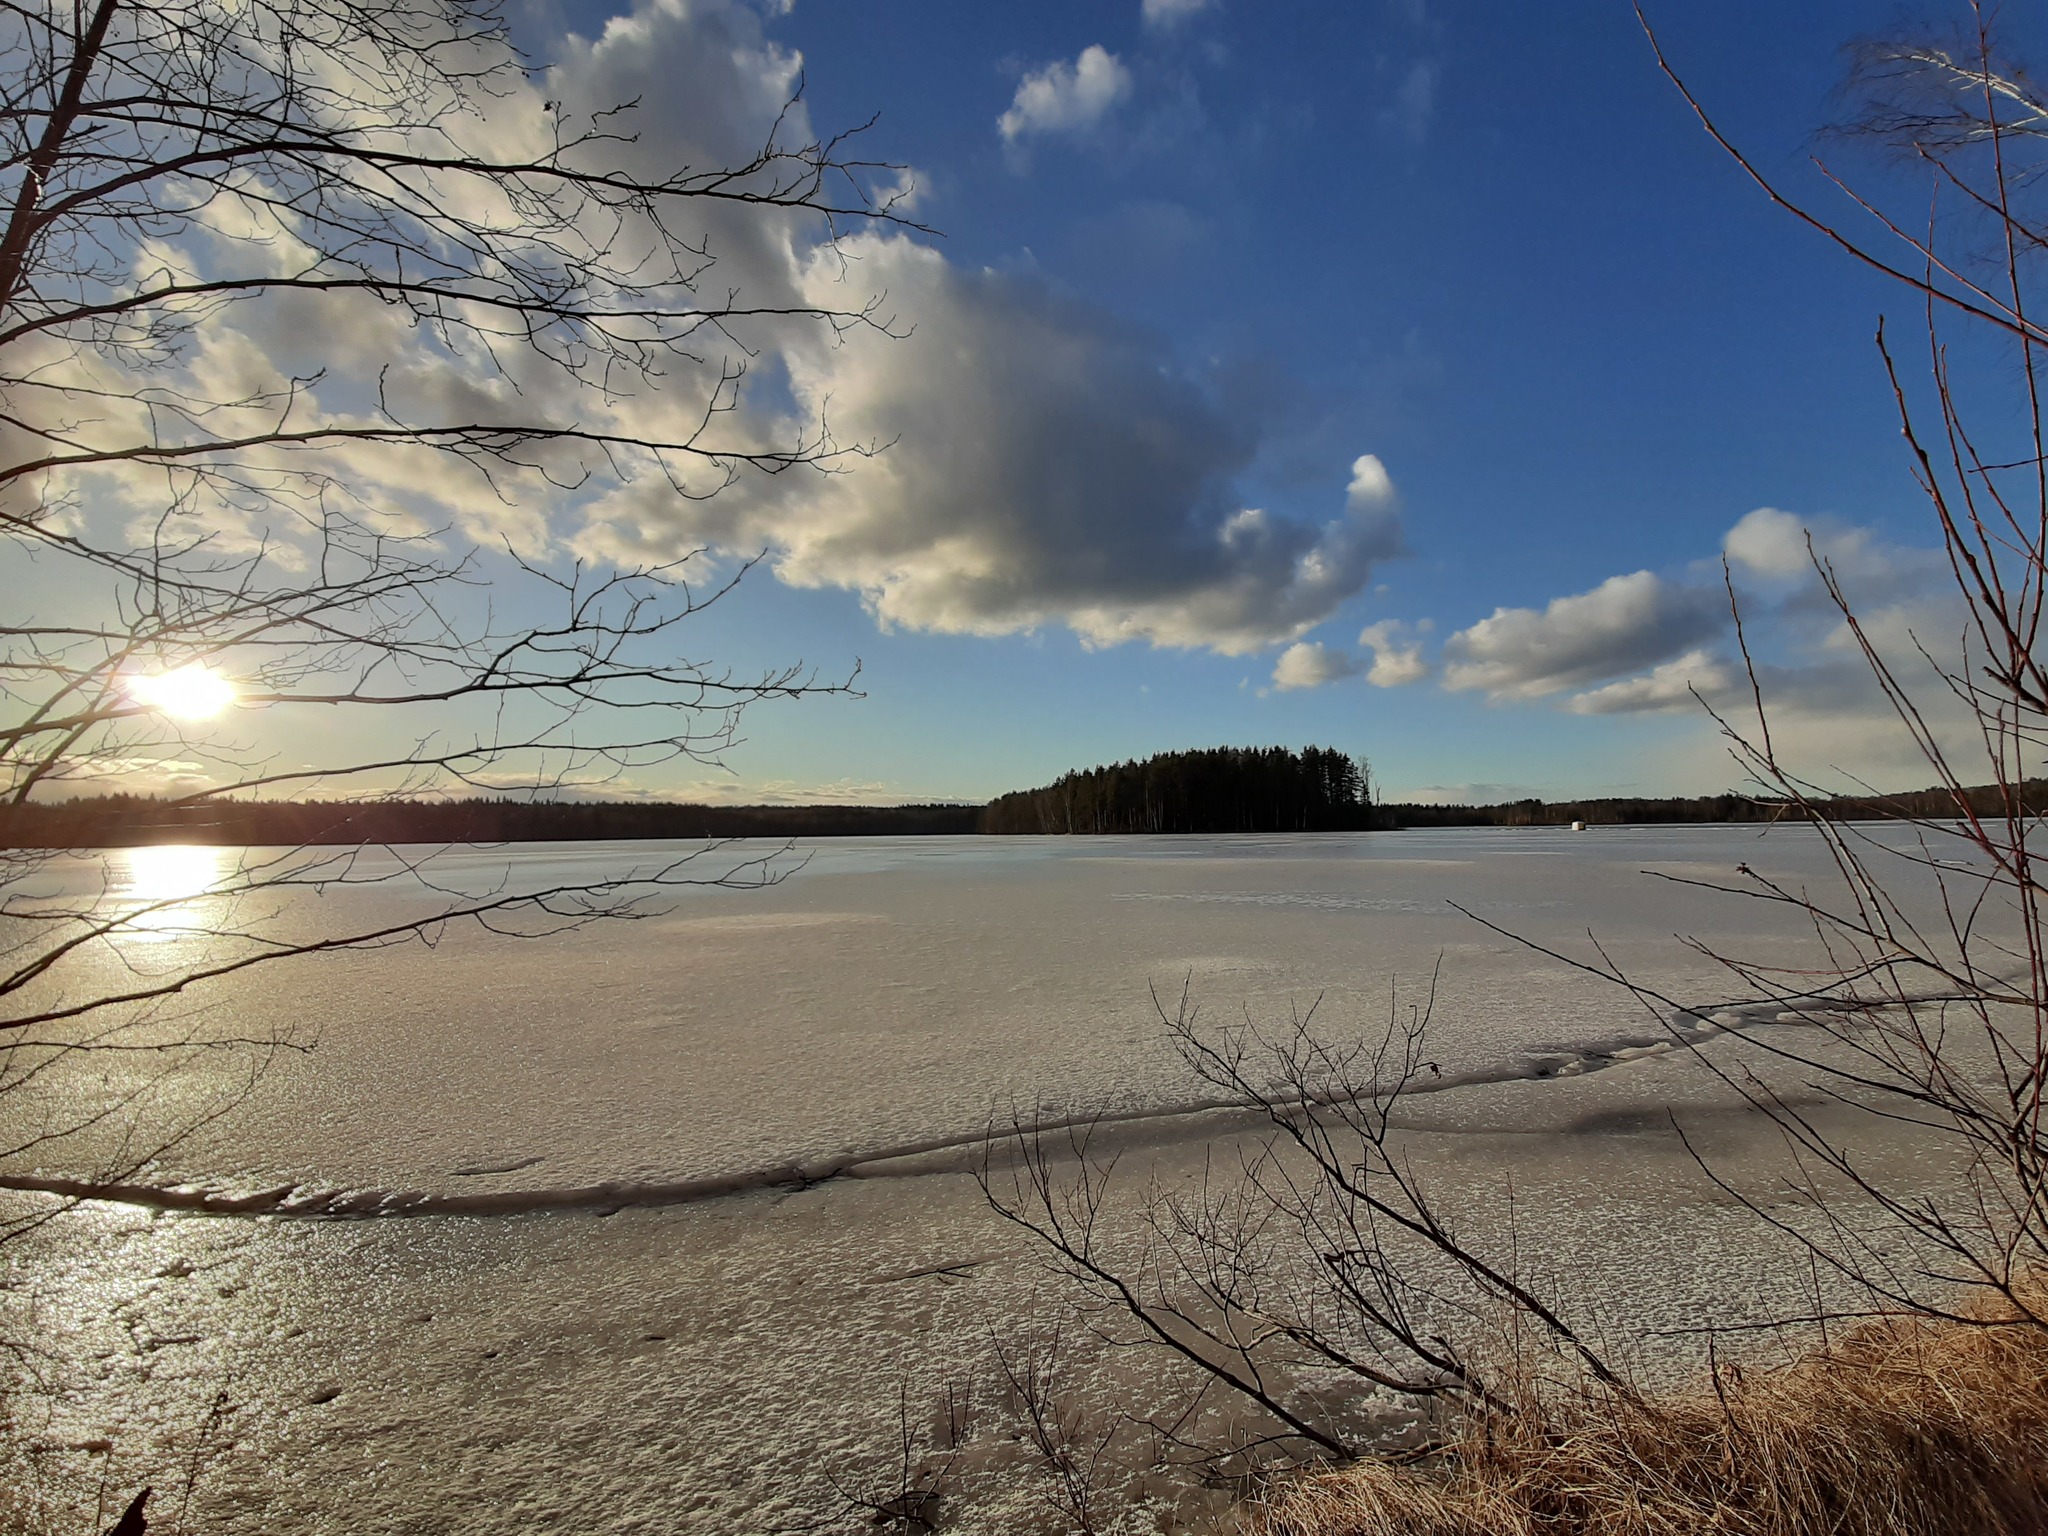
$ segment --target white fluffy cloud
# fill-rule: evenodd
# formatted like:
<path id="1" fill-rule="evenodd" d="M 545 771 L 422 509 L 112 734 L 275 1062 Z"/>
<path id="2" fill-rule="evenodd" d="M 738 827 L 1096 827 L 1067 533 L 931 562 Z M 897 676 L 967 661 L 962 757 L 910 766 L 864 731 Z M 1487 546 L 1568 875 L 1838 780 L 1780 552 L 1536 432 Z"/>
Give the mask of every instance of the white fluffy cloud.
<path id="1" fill-rule="evenodd" d="M 1394 485 L 1383 463 L 1375 454 L 1364 454 L 1354 461 L 1346 495 L 1347 504 L 1356 512 L 1382 509 L 1391 506 L 1397 498 Z"/>
<path id="2" fill-rule="evenodd" d="M 1722 539 L 1775 749 L 1791 769 L 1829 787 L 1920 787 L 1938 776 L 1878 685 L 1853 633 L 1814 570 L 1815 555 L 1833 572 L 1859 626 L 1912 698 L 1922 724 L 1949 751 L 1963 776 L 1990 777 L 1971 721 L 1927 656 L 1957 666 L 1963 617 L 1952 576 L 1939 549 L 1894 545 L 1869 528 L 1765 507 L 1742 517 Z M 1450 638 L 1445 647 L 1444 686 L 1485 691 L 1493 699 L 1549 699 L 1579 715 L 1658 714 L 1695 718 L 1698 729 L 1668 739 L 1646 782 L 1666 792 L 1710 789 L 1727 784 L 1732 771 L 1701 701 L 1750 739 L 1760 741 L 1749 677 L 1728 636 L 1727 596 L 1703 562 L 1696 579 L 1675 581 L 1641 570 L 1537 608 L 1504 609 Z"/>
<path id="3" fill-rule="evenodd" d="M 1029 135 L 1082 132 L 1098 124 L 1130 92 L 1132 83 L 1128 69 L 1100 44 L 1093 44 L 1083 49 L 1075 62 L 1055 61 L 1027 74 L 1019 84 L 1010 107 L 997 120 L 1002 138 L 1013 143 Z"/>
<path id="4" fill-rule="evenodd" d="M 1954 578 L 1940 549 L 1903 546 L 1885 540 L 1870 529 L 1827 518 L 1805 519 L 1779 509 L 1764 506 L 1748 513 L 1733 526 L 1723 540 L 1723 553 L 1736 573 L 1759 581 L 1770 592 L 1832 627 L 1840 617 L 1821 585 L 1814 563 L 1816 557 L 1841 585 L 1843 592 L 1860 611 L 1874 613 L 1903 606 L 1919 609 L 1930 594 L 1949 595 Z"/>
<path id="5" fill-rule="evenodd" d="M 1285 649 L 1276 660 L 1271 683 L 1281 691 L 1310 689 L 1362 674 L 1372 686 L 1387 688 L 1409 685 L 1428 677 L 1432 668 L 1423 655 L 1420 635 L 1431 627 L 1426 619 L 1416 626 L 1390 619 L 1367 626 L 1359 635 L 1359 643 L 1371 652 L 1370 659 L 1318 642 L 1299 642 Z M 1369 456 L 1358 462 L 1378 467 L 1378 460 Z"/>
<path id="6" fill-rule="evenodd" d="M 765 324 L 731 341 L 709 327 L 695 338 L 704 366 L 675 366 L 652 388 L 623 370 L 583 379 L 552 357 L 499 327 L 487 346 L 472 334 L 437 334 L 402 308 L 368 293 L 282 293 L 237 304 L 202 327 L 185 355 L 151 375 L 150 388 L 242 404 L 212 414 L 207 428 L 227 438 L 275 427 L 281 401 L 293 400 L 293 424 L 384 425 L 393 417 L 415 422 L 573 422 L 590 430 L 674 441 L 690 437 L 712 401 L 722 364 L 773 350 L 775 327 Z M 591 38 L 567 37 L 549 73 L 478 95 L 474 111 L 448 113 L 430 135 L 429 153 L 468 149 L 498 161 L 547 156 L 562 130 L 607 105 L 639 104 L 608 120 L 600 155 L 653 179 L 690 166 L 746 165 L 783 117 L 783 142 L 804 143 L 811 131 L 796 93 L 802 60 L 764 37 L 758 12 L 726 0 L 647 0 Z M 385 531 L 412 535 L 453 523 L 489 545 L 505 541 L 545 556 L 580 483 L 607 489 L 624 461 L 558 444 L 537 449 L 525 467 L 495 463 L 488 485 L 473 462 L 423 448 L 356 443 L 321 450 L 322 502 Z M 142 242 L 131 257 L 137 279 L 168 271 L 196 278 L 247 272 L 322 276 L 294 213 L 256 197 L 225 192 L 206 204 L 188 230 Z M 699 202 L 686 235 L 718 258 L 706 290 L 766 309 L 791 307 L 815 222 L 777 210 Z M 166 530 L 173 539 L 203 532 L 222 553 L 266 549 L 287 565 L 302 523 L 283 494 L 264 497 L 201 496 Z M 104 469 L 74 489 L 98 516 L 139 515 L 136 537 L 150 537 L 165 505 L 161 471 Z M 599 215 L 585 233 L 624 267 L 656 280 L 658 243 L 647 226 Z M 509 211 L 472 180 L 449 174 L 419 189 L 423 198 L 486 229 L 504 229 Z M 102 441 L 116 445 L 149 437 L 148 409 L 137 400 L 129 410 L 95 409 Z M 251 478 L 283 482 L 304 457 L 255 449 L 236 460 Z M 117 402 L 124 380 L 94 376 L 84 359 L 71 360 L 76 386 Z M 380 109 L 343 81 L 366 122 Z M 661 298 L 687 306 L 691 296 L 677 283 Z M 489 331 L 488 312 L 461 311 Z"/>
<path id="7" fill-rule="evenodd" d="M 1555 599 L 1543 608 L 1502 609 L 1446 641 L 1444 683 L 1447 688 L 1483 691 L 1495 701 L 1556 697 L 1576 714 L 1686 714 L 1705 701 L 1717 709 L 1754 708 L 1740 662 L 1715 644 L 1732 626 L 1727 594 L 1717 585 L 1672 580 L 1641 571 L 1611 578 L 1587 592 Z M 1834 570 L 1858 608 L 1860 622 L 1893 656 L 1914 657 L 1920 639 L 1941 629 L 1945 580 L 1936 552 L 1890 545 L 1864 528 L 1823 520 L 1811 522 L 1767 506 L 1743 516 L 1722 539 L 1722 550 L 1738 580 L 1744 618 L 1769 706 L 1793 721 L 1869 722 L 1884 706 L 1850 634 L 1817 578 L 1808 545 Z"/>
<path id="8" fill-rule="evenodd" d="M 1724 597 L 1710 588 L 1673 584 L 1646 570 L 1610 578 L 1586 593 L 1554 599 L 1543 610 L 1499 608 L 1488 618 L 1452 635 L 1445 644 L 1444 686 L 1456 690 L 1481 690 L 1497 700 L 1534 698 L 1626 675 L 1675 657 L 1724 628 L 1729 618 Z"/>
<path id="9" fill-rule="evenodd" d="M 1775 580 L 1798 580 L 1813 574 L 1805 524 L 1794 515 L 1776 508 L 1762 507 L 1749 512 L 1732 527 L 1723 540 L 1723 551 L 1732 563 L 1756 575 Z"/>
<path id="10" fill-rule="evenodd" d="M 1282 692 L 1315 688 L 1357 674 L 1363 665 L 1358 658 L 1340 650 L 1333 650 L 1317 642 L 1300 642 L 1286 648 L 1277 659 L 1272 676 L 1273 685 Z"/>
<path id="11" fill-rule="evenodd" d="M 1389 688 L 1411 685 L 1426 678 L 1432 669 L 1423 654 L 1417 631 L 1429 628 L 1427 620 L 1420 625 L 1410 626 L 1397 621 L 1382 621 L 1368 626 L 1359 633 L 1359 643 L 1372 651 L 1373 658 L 1366 680 L 1375 686 Z"/>

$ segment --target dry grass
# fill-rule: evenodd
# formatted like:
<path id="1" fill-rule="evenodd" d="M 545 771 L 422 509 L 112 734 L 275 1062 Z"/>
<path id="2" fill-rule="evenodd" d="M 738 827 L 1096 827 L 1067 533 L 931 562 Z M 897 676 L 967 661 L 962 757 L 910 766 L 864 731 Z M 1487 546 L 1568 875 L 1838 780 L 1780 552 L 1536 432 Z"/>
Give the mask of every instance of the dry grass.
<path id="1" fill-rule="evenodd" d="M 1768 1371 L 1723 1371 L 1717 1390 L 1635 1406 L 1606 1396 L 1546 1410 L 1537 1425 L 1472 1424 L 1443 1456 L 1414 1467 L 1369 1462 L 1303 1479 L 1280 1493 L 1263 1521 L 1269 1536 L 1734 1536 L 2021 1536 L 2048 1531 L 2048 1330 L 1986 1315 L 1973 1326 L 1906 1318 L 1871 1323 L 1791 1365 Z"/>

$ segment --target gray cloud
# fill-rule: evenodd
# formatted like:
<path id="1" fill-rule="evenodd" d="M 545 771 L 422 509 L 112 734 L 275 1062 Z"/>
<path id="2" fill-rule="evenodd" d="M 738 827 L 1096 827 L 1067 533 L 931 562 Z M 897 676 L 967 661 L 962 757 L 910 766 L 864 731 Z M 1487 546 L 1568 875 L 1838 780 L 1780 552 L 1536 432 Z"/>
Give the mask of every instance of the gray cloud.
<path id="1" fill-rule="evenodd" d="M 715 425 L 722 441 L 782 445 L 824 420 L 840 445 L 880 445 L 876 456 L 840 460 L 841 473 L 748 478 L 702 502 L 679 495 L 663 473 L 597 480 L 583 501 L 579 550 L 625 560 L 665 558 L 700 546 L 745 555 L 768 551 L 770 569 L 788 585 L 856 590 L 882 626 L 991 635 L 1062 624 L 1093 645 L 1132 640 L 1240 654 L 1296 639 L 1367 585 L 1377 564 L 1403 551 L 1398 498 L 1377 459 L 1359 459 L 1343 504 L 1303 517 L 1245 505 L 1235 486 L 1260 449 L 1260 425 L 1179 367 L 1166 341 L 1024 275 L 960 268 L 915 239 L 870 231 L 824 247 L 801 220 L 767 218 L 717 236 L 718 280 L 755 299 L 855 310 L 880 293 L 899 339 L 860 329 L 839 337 L 814 326 L 763 327 L 750 338 L 760 359 L 747 395 Z M 643 95 L 654 114 L 642 138 L 723 151 L 694 120 L 698 95 L 760 134 L 797 61 L 759 40 L 758 23 L 743 5 L 708 3 L 680 11 L 645 1 L 575 59 L 575 99 Z M 1015 136 L 1078 129 L 1112 109 L 1128 88 L 1127 70 L 1094 46 L 1022 83 L 1004 130 Z M 670 67 L 731 71 L 695 94 L 648 87 Z M 608 409 L 682 415 L 703 405 L 686 395 L 672 401 L 650 396 Z"/>
<path id="2" fill-rule="evenodd" d="M 1403 551 L 1394 487 L 1376 458 L 1358 460 L 1343 509 L 1319 527 L 1243 506 L 1232 486 L 1257 449 L 1256 432 L 1179 371 L 1158 339 L 1024 276 L 957 270 L 931 249 L 899 237 L 864 236 L 845 243 L 845 262 L 820 258 L 809 266 L 804 291 L 817 302 L 843 303 L 842 283 L 887 290 L 892 308 L 916 324 L 906 340 L 859 333 L 829 345 L 814 335 L 792 342 L 785 354 L 791 390 L 802 408 L 827 416 L 841 442 L 882 441 L 890 446 L 839 475 L 792 475 L 741 485 L 707 502 L 688 502 L 644 480 L 593 508 L 593 539 L 648 551 L 705 544 L 736 550 L 768 548 L 777 576 L 795 586 L 853 588 L 884 626 L 991 635 L 1062 623 L 1092 644 L 1132 640 L 1240 654 L 1299 636 L 1364 587 L 1378 563 Z"/>

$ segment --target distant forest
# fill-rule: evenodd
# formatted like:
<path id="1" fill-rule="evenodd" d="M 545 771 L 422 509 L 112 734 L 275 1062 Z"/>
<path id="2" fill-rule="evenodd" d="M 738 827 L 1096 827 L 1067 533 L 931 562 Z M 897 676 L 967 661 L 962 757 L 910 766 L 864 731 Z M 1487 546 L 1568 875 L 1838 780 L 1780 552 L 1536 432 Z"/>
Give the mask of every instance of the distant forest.
<path id="1" fill-rule="evenodd" d="M 1698 798 L 1607 798 L 1559 802 L 1526 799 L 1481 806 L 1449 804 L 1395 803 L 1375 806 L 1373 826 L 1391 829 L 1431 827 L 1601 825 L 1702 823 L 1764 823 L 1799 819 L 1806 813 L 1787 800 L 1725 794 Z M 1831 820 L 1952 819 L 1957 815 L 1952 793 L 1943 788 L 1876 796 L 1839 796 L 1808 802 L 1819 815 Z M 1966 791 L 1974 813 L 1993 817 L 2003 813 L 2003 790 L 1981 786 Z M 2021 788 L 2022 803 L 2032 813 L 2048 812 L 2048 780 L 2028 780 Z"/>
<path id="2" fill-rule="evenodd" d="M 980 830 L 991 834 L 1308 832 L 1364 830 L 1373 824 L 1368 765 L 1336 750 L 1310 746 L 1297 753 L 1284 748 L 1223 748 L 1161 754 L 1147 759 L 1068 773 L 1046 787 L 1005 794 L 983 810 Z"/>
<path id="3" fill-rule="evenodd" d="M 258 802 L 227 800 L 179 804 L 126 795 L 0 807 L 0 846 L 58 848 L 104 847 L 177 842 L 231 845 L 373 844 L 930 835 L 974 832 L 982 808 L 976 805 L 842 806 L 713 806 L 667 803 L 515 800 L 503 797 L 359 802 Z"/>
<path id="4" fill-rule="evenodd" d="M 1227 748 L 1173 753 L 1066 774 L 1048 786 L 1004 795 L 989 804 L 713 806 L 655 802 L 533 801 L 497 797 L 349 802 L 168 801 L 124 795 L 0 806 L 0 847 L 65 849 L 175 843 L 263 846 L 733 838 L 816 838 L 856 836 L 1322 832 L 1409 828 L 1771 822 L 1797 818 L 1801 812 L 1786 802 L 1728 794 L 1695 798 L 1609 798 L 1555 802 L 1526 799 L 1485 806 L 1373 802 L 1369 765 L 1333 749 L 1310 747 L 1298 752 L 1280 748 Z M 1819 813 L 1836 819 L 1949 818 L 1956 813 L 1947 791 L 1932 789 L 1886 796 L 1844 796 L 1818 803 Z M 2048 780 L 2029 780 L 2021 792 L 2028 811 L 2048 814 Z M 1978 814 L 2001 814 L 2000 792 L 1986 787 L 1968 792 Z"/>

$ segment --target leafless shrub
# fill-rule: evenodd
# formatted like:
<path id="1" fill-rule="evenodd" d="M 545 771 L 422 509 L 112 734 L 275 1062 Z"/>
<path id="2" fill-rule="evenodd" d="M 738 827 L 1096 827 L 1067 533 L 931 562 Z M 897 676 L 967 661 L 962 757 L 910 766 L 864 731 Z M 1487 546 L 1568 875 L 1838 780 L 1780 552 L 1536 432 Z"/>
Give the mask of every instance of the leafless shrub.
<path id="1" fill-rule="evenodd" d="M 1111 1192 L 1117 1157 L 1096 1151 L 1097 1126 L 1014 1121 L 979 1173 L 995 1210 L 1043 1241 L 1097 1330 L 1177 1360 L 1197 1384 L 1191 1400 L 1169 1411 L 1154 1404 L 1133 1416 L 1209 1475 L 1252 1479 L 1303 1459 L 1352 1460 L 1388 1435 L 1387 1403 L 1491 1418 L 1523 1414 L 1537 1398 L 1527 1374 L 1541 1357 L 1551 1385 L 1635 1401 L 1635 1391 L 1548 1293 L 1521 1272 L 1512 1231 L 1473 1238 L 1443 1209 L 1399 1144 L 1390 1120 L 1402 1093 L 1435 1068 L 1424 1049 L 1435 983 L 1427 999 L 1391 1011 L 1385 1030 L 1340 1041 L 1319 1027 L 1312 1008 L 1270 1033 L 1249 1019 L 1216 1032 L 1206 1028 L 1185 990 L 1172 1007 L 1153 998 L 1165 1032 L 1193 1073 L 1249 1115 L 1231 1153 L 1206 1152 L 1200 1173 L 1184 1188 L 1155 1179 L 1133 1212 L 1114 1209 Z M 1203 1399 L 1220 1391 L 1253 1411 L 1250 1423 L 1218 1441 L 1197 1430 Z"/>
<path id="2" fill-rule="evenodd" d="M 991 1346 L 1011 1410 L 1021 1422 L 1046 1489 L 1045 1500 L 1074 1536 L 1101 1536 L 1107 1496 L 1101 1479 L 1120 1435 L 1127 1427 L 1120 1417 L 1068 1389 L 1068 1322 L 1063 1318 L 1037 1334 L 992 1334 Z"/>
<path id="3" fill-rule="evenodd" d="M 843 1528 L 845 1517 L 906 1536 L 920 1536 L 939 1529 L 946 1501 L 955 1493 L 955 1469 L 981 1415 L 972 1382 L 948 1382 L 940 1389 L 928 1427 L 921 1425 L 912 1407 L 912 1385 L 907 1375 L 899 1377 L 896 1432 L 882 1468 L 858 1473 L 828 1473 L 826 1479 L 837 1509 L 823 1520 L 796 1529 Z"/>

